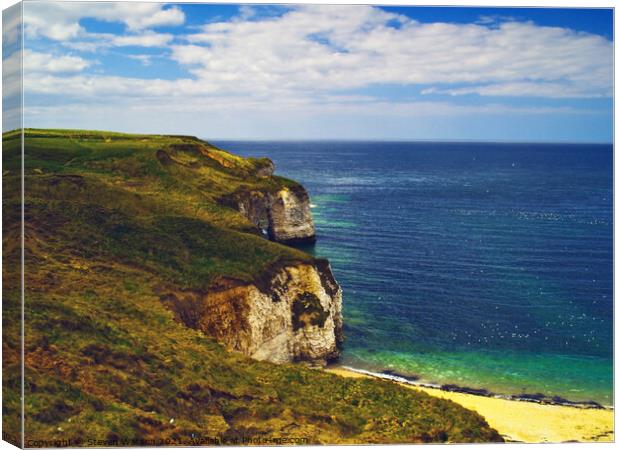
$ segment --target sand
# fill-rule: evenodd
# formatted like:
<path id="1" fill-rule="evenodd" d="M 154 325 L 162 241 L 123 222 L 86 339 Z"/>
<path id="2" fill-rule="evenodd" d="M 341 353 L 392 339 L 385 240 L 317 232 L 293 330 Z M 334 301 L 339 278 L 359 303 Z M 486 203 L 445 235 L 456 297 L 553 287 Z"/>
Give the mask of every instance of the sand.
<path id="1" fill-rule="evenodd" d="M 402 385 L 408 388 L 425 392 L 433 396 L 451 400 L 469 409 L 477 412 L 485 418 L 491 427 L 495 429 L 503 436 L 506 441 L 534 443 L 545 442 L 565 442 L 569 441 L 592 442 L 614 442 L 614 411 L 607 409 L 584 409 L 570 406 L 550 405 L 480 396 L 469 394 L 443 391 L 439 389 L 415 386 L 403 383 Z M 347 377 L 368 377 L 368 375 L 337 367 L 325 369 L 332 373 Z"/>

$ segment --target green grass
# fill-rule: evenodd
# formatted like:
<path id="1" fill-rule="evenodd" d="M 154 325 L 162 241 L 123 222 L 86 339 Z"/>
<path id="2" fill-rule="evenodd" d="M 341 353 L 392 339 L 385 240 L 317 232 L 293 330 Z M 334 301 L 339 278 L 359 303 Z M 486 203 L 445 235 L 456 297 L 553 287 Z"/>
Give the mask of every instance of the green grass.
<path id="1" fill-rule="evenodd" d="M 259 177 L 256 172 L 269 163 L 265 160 L 240 158 L 192 137 L 132 135 L 99 131 L 55 130 L 25 130 L 26 237 L 25 371 L 26 440 L 82 439 L 81 446 L 97 445 L 97 441 L 123 439 L 157 439 L 179 445 L 206 438 L 224 439 L 297 437 L 315 443 L 473 442 L 500 439 L 479 415 L 448 401 L 415 392 L 386 381 L 349 379 L 297 365 L 259 362 L 226 351 L 211 338 L 182 324 L 166 306 L 167 293 L 181 292 L 199 297 L 222 277 L 251 282 L 273 264 L 312 260 L 306 253 L 262 239 L 242 215 L 221 205 L 218 199 L 241 189 L 273 190 L 298 184 L 279 177 Z M 19 282 L 20 142 L 16 133 L 4 134 L 3 262 L 4 400 L 4 431 L 18 430 L 20 330 Z M 321 320 L 321 313 L 311 299 L 299 299 L 299 320 Z"/>

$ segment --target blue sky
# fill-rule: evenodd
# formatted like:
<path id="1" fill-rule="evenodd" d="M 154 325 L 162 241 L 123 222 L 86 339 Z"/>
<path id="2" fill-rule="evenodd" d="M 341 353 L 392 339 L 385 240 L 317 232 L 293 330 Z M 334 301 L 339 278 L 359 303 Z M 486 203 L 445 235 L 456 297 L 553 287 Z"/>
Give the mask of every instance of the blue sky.
<path id="1" fill-rule="evenodd" d="M 569 141 L 610 142 L 612 138 L 613 18 L 611 9 L 482 8 L 342 6 L 284 6 L 139 3 L 27 3 L 24 7 L 25 126 L 102 129 L 133 132 L 194 134 L 205 138 L 264 139 L 315 139 Z M 4 14 L 4 63 L 9 67 L 18 59 L 10 14 Z M 15 124 L 9 119 L 2 124 L 5 130 Z"/>

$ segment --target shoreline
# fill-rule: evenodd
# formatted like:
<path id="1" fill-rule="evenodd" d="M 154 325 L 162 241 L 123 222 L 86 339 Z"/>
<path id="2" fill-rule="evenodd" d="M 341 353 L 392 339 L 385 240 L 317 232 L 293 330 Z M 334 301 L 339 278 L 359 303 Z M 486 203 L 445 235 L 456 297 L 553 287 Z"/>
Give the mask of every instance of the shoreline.
<path id="1" fill-rule="evenodd" d="M 345 366 L 332 365 L 324 369 L 328 372 L 351 378 L 377 378 L 398 383 L 407 388 L 424 392 L 432 396 L 450 400 L 478 413 L 509 442 L 541 443 L 546 442 L 614 442 L 614 411 L 612 407 L 594 406 L 588 404 L 566 403 L 549 403 L 534 399 L 521 399 L 510 396 L 489 393 L 479 389 L 477 394 L 466 388 L 461 388 L 451 385 L 443 386 L 422 383 L 391 373 L 377 373 Z"/>
<path id="2" fill-rule="evenodd" d="M 384 379 L 421 388 L 435 389 L 447 392 L 451 392 L 518 402 L 526 402 L 545 405 L 551 405 L 576 408 L 581 409 L 594 409 L 615 411 L 613 406 L 603 405 L 595 401 L 572 401 L 558 396 L 550 397 L 539 394 L 501 394 L 493 392 L 483 388 L 473 388 L 452 384 L 439 384 L 420 382 L 417 377 L 412 377 L 390 370 L 385 370 L 381 372 L 375 372 L 354 367 L 335 364 L 326 368 L 331 369 L 340 369 L 365 375 L 376 378 Z"/>

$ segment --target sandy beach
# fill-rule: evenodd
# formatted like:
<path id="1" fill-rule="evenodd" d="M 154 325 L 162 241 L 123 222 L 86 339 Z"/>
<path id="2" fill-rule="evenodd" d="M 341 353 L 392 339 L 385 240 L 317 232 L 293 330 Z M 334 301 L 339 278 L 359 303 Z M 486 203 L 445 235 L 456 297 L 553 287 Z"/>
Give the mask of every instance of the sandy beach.
<path id="1" fill-rule="evenodd" d="M 614 442 L 614 411 L 609 409 L 587 409 L 568 406 L 541 404 L 530 402 L 509 400 L 455 392 L 449 392 L 434 388 L 423 387 L 402 383 L 405 387 L 425 392 L 433 396 L 451 400 L 469 409 L 477 412 L 485 418 L 491 427 L 495 428 L 507 441 L 532 443 L 545 442 L 566 442 L 570 441 L 589 442 Z M 370 375 L 357 372 L 340 367 L 330 367 L 327 371 L 346 377 L 369 377 Z"/>

